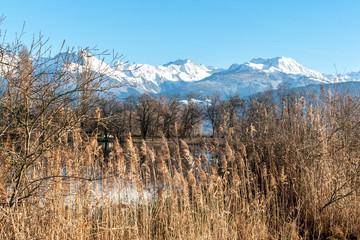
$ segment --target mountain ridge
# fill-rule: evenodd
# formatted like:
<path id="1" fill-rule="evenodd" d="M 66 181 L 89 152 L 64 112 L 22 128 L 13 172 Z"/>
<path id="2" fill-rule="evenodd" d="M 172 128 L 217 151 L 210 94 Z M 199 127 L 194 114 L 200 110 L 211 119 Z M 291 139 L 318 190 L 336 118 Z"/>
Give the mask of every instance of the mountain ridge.
<path id="1" fill-rule="evenodd" d="M 323 74 L 317 71 L 307 68 L 295 60 L 287 57 L 263 58 L 254 58 L 247 62 L 240 64 L 233 64 L 227 69 L 210 66 L 206 66 L 192 61 L 188 59 L 179 59 L 160 65 L 140 64 L 136 63 L 129 65 L 118 61 L 115 65 L 110 65 L 99 59 L 86 50 L 82 50 L 74 53 L 64 53 L 66 58 L 67 55 L 74 56 L 74 61 L 70 64 L 66 63 L 66 67 L 70 70 L 87 66 L 92 71 L 103 74 L 116 83 L 122 86 L 111 90 L 114 95 L 123 98 L 133 94 L 142 94 L 146 93 L 155 94 L 174 94 L 185 95 L 189 93 L 193 93 L 203 95 L 210 95 L 216 92 L 222 95 L 230 95 L 237 94 L 241 96 L 248 95 L 263 91 L 270 88 L 276 89 L 282 84 L 286 84 L 292 87 L 300 87 L 312 84 L 326 84 L 357 81 L 360 81 L 360 72 L 351 72 L 343 75 L 335 74 Z M 56 56 L 60 58 L 64 55 L 60 53 Z"/>
<path id="2" fill-rule="evenodd" d="M 211 67 L 196 63 L 188 59 L 180 59 L 158 66 L 154 66 L 146 64 L 140 65 L 135 65 L 136 69 L 128 72 L 119 80 L 128 83 L 139 84 L 131 92 L 147 93 L 160 94 L 176 94 L 185 95 L 191 92 L 203 95 L 209 95 L 215 92 L 226 95 L 236 94 L 245 95 L 250 95 L 271 88 L 275 89 L 280 85 L 286 83 L 292 87 L 299 87 L 311 84 L 327 84 L 339 82 L 360 81 L 360 72 L 354 72 L 341 76 L 321 73 L 305 67 L 294 59 L 285 57 L 265 58 L 254 58 L 247 62 L 240 64 L 233 64 L 227 69 L 223 69 L 215 67 Z M 126 90 L 121 93 L 126 96 Z"/>

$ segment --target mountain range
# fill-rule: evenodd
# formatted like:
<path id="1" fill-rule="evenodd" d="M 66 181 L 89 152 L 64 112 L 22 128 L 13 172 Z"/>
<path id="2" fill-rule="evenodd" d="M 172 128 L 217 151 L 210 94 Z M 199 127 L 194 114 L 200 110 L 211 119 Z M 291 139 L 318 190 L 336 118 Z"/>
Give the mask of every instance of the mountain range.
<path id="1" fill-rule="evenodd" d="M 178 60 L 157 66 L 145 64 L 133 64 L 129 65 L 119 61 L 111 66 L 85 50 L 74 53 L 74 63 L 66 65 L 69 70 L 75 69 L 80 65 L 86 65 L 94 72 L 104 73 L 112 81 L 121 87 L 112 89 L 112 93 L 118 97 L 123 98 L 133 94 L 141 94 L 145 93 L 156 94 L 178 94 L 181 96 L 191 93 L 204 96 L 218 93 L 223 96 L 227 96 L 237 94 L 241 97 L 245 97 L 271 88 L 276 90 L 281 84 L 286 84 L 290 87 L 301 87 L 315 84 L 330 84 L 348 82 L 360 82 L 360 72 L 351 72 L 343 75 L 329 74 L 323 74 L 317 71 L 309 69 L 293 59 L 285 57 L 278 57 L 266 59 L 256 58 L 242 64 L 233 64 L 227 69 L 207 66 L 199 64 L 187 59 L 183 60 Z M 69 53 L 60 53 L 55 59 L 61 58 L 62 54 L 69 55 Z M 82 60 L 77 62 L 76 60 L 80 55 Z"/>
<path id="2" fill-rule="evenodd" d="M 291 87 L 300 87 L 312 84 L 328 84 L 346 82 L 360 81 L 360 72 L 353 72 L 342 75 L 330 74 L 323 74 L 314 70 L 308 69 L 298 62 L 291 58 L 283 57 L 278 57 L 267 59 L 257 58 L 242 64 L 233 64 L 228 69 L 224 69 L 202 65 L 187 59 L 183 60 L 178 60 L 159 66 L 154 66 L 146 64 L 134 64 L 124 68 L 124 64 L 119 62 L 112 68 L 108 75 L 112 79 L 119 82 L 124 87 L 114 89 L 113 93 L 120 97 L 126 97 L 132 94 L 140 94 L 144 93 L 159 94 L 174 94 L 185 95 L 191 93 L 203 95 L 210 95 L 214 93 L 218 93 L 222 95 L 230 95 L 237 94 L 240 96 L 247 96 L 271 88 L 275 89 L 282 84 L 287 84 Z M 100 69 L 101 61 L 90 55 L 89 60 L 93 66 L 98 66 L 92 70 Z"/>

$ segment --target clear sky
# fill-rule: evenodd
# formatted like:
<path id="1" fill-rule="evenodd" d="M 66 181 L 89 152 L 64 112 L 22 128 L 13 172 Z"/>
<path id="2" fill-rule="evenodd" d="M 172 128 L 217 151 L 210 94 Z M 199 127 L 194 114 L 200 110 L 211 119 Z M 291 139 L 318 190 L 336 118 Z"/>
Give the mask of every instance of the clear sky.
<path id="1" fill-rule="evenodd" d="M 187 58 L 202 64 L 227 68 L 233 63 L 242 63 L 257 57 L 267 58 L 282 56 L 294 58 L 306 67 L 325 73 L 342 73 L 350 71 L 360 71 L 360 0 L 256 0 L 238 1 L 224 0 L 220 1 L 206 0 L 112 0 L 85 1 L 79 0 L 32 0 L 1 0 L 0 15 L 7 17 L 0 28 L 7 31 L 7 41 L 14 39 L 15 33 L 20 32 L 25 21 L 25 34 L 23 38 L 25 43 L 30 42 L 34 34 L 42 33 L 45 37 L 49 37 L 55 51 L 59 49 L 63 39 L 68 46 L 92 47 L 96 46 L 101 50 L 113 50 L 124 55 L 126 60 L 133 62 L 160 65 L 174 60 Z"/>

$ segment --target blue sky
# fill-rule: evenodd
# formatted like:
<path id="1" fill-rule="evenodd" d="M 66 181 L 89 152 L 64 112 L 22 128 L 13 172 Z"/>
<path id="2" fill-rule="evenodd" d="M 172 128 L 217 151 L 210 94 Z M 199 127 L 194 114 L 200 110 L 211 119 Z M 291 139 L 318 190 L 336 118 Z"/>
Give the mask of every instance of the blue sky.
<path id="1" fill-rule="evenodd" d="M 113 50 L 124 55 L 126 60 L 133 62 L 160 65 L 174 60 L 187 58 L 199 63 L 227 68 L 233 63 L 242 63 L 256 57 L 269 58 L 279 56 L 292 57 L 307 67 L 325 73 L 342 73 L 350 71 L 360 71 L 360 1 L 354 0 L 300 0 L 286 0 L 280 1 L 274 0 L 232 1 L 228 0 L 216 1 L 191 0 L 176 1 L 162 0 L 92 1 L 60 0 L 44 1 L 29 1 L 7 0 L 1 2 L 0 15 L 7 17 L 0 28 L 7 31 L 7 41 L 13 40 L 16 32 L 20 32 L 25 21 L 25 34 L 22 41 L 29 43 L 33 37 L 41 32 L 45 37 L 49 37 L 53 51 L 57 51 L 64 39 L 68 46 L 92 47 L 96 46 L 101 50 Z"/>

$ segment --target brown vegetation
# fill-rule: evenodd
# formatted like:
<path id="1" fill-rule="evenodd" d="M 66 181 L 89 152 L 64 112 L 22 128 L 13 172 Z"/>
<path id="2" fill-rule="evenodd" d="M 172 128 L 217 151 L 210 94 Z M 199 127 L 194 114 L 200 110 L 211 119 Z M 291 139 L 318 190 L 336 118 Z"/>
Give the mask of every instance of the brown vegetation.
<path id="1" fill-rule="evenodd" d="M 20 56 L 9 62 L 0 56 L 2 73 L 0 135 L 0 239 L 347 239 L 358 239 L 360 235 L 360 102 L 358 97 L 323 89 L 320 94 L 298 93 L 282 89 L 278 94 L 270 92 L 255 97 L 246 102 L 234 97 L 207 108 L 208 115 L 214 116 L 214 137 L 197 137 L 191 144 L 178 136 L 189 136 L 194 125 L 201 123 L 204 109 L 191 102 L 181 106 L 169 99 L 160 101 L 165 107 L 162 112 L 166 118 L 157 115 L 152 104 L 155 97 L 145 96 L 113 110 L 106 107 L 113 106 L 100 101 L 96 93 L 102 77 L 93 75 L 91 71 L 79 72 L 77 83 L 65 71 L 48 74 L 31 61 L 31 51 L 22 48 L 12 56 Z M 161 138 L 159 147 L 155 147 L 149 139 L 135 146 L 130 133 L 121 144 L 115 138 L 112 148 L 98 146 L 98 135 L 111 135 L 118 128 L 117 117 L 123 114 L 138 123 L 125 132 L 140 132 L 144 139 L 150 131 L 156 137 L 162 133 L 172 139 Z M 2 47 L 1 54 L 5 56 L 6 48 Z M 156 127 L 159 122 L 164 126 Z"/>

